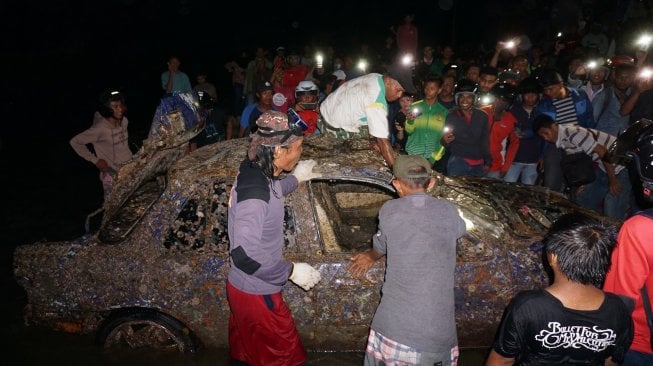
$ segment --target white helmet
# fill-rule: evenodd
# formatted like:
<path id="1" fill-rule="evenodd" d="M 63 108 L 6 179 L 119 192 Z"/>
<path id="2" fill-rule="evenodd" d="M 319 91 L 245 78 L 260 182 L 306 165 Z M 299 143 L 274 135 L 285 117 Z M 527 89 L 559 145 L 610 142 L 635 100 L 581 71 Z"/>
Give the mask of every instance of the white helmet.
<path id="1" fill-rule="evenodd" d="M 319 90 L 317 86 L 313 81 L 309 80 L 304 80 L 300 82 L 299 83 L 295 89 L 295 98 L 298 98 L 299 94 L 302 93 L 311 92 L 316 95 L 318 95 Z"/>

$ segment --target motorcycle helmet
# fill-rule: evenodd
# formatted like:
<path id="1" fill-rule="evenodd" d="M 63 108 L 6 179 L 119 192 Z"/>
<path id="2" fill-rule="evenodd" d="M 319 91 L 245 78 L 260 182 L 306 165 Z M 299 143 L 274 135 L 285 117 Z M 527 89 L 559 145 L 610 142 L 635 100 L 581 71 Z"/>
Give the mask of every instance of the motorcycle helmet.
<path id="1" fill-rule="evenodd" d="M 295 89 L 295 98 L 299 98 L 300 95 L 308 93 L 311 94 L 318 96 L 319 90 L 317 86 L 313 81 L 308 80 L 304 80 L 300 82 L 299 83 Z"/>
<path id="2" fill-rule="evenodd" d="M 542 88 L 539 82 L 535 77 L 530 76 L 523 79 L 518 85 L 518 94 L 524 94 L 531 93 L 538 94 L 542 93 Z"/>
<path id="3" fill-rule="evenodd" d="M 517 87 L 509 83 L 498 83 L 490 90 L 490 94 L 494 97 L 502 100 L 510 104 L 513 102 L 517 95 Z"/>
<path id="4" fill-rule="evenodd" d="M 111 107 L 111 102 L 121 101 L 125 105 L 125 100 L 123 95 L 120 91 L 116 90 L 104 90 L 98 100 L 98 112 L 103 118 L 108 118 L 113 116 L 114 112 Z"/>
<path id="5" fill-rule="evenodd" d="M 454 99 L 457 105 L 458 101 L 460 95 L 465 94 L 472 94 L 475 96 L 478 90 L 478 85 L 471 80 L 467 79 L 461 79 L 455 84 L 454 91 Z"/>

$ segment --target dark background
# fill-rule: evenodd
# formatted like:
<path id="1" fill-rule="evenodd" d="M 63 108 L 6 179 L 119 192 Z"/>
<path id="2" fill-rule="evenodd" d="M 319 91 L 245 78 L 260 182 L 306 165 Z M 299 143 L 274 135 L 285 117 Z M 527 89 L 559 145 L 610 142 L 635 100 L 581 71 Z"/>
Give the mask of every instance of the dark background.
<path id="1" fill-rule="evenodd" d="M 12 337 L 12 332 L 25 334 L 20 321 L 24 295 L 13 280 L 11 258 L 15 246 L 41 240 L 67 240 L 84 234 L 84 217 L 102 204 L 102 190 L 95 167 L 76 155 L 68 143 L 71 137 L 90 126 L 99 93 L 106 88 L 119 88 L 127 97 L 130 143 L 135 152 L 147 134 L 155 109 L 162 94 L 160 76 L 170 55 L 178 55 L 182 62 L 181 68 L 192 80 L 199 71 L 205 71 L 218 89 L 219 98 L 223 103 L 229 100 L 230 76 L 222 65 L 245 50 L 251 55 L 258 45 L 272 50 L 280 45 L 300 50 L 306 42 L 318 46 L 333 45 L 340 54 L 357 50 L 362 42 L 379 48 L 392 26 L 400 24 L 405 14 L 414 13 L 421 46 L 425 44 L 452 44 L 456 50 L 492 50 L 496 41 L 507 35 L 528 34 L 534 44 L 545 43 L 554 33 L 575 23 L 582 8 L 581 1 L 490 0 L 486 1 L 462 0 L 343 2 L 305 1 L 234 2 L 226 6 L 225 1 L 203 0 L 128 0 L 80 1 L 4 0 L 0 6 L 0 107 L 3 115 L 0 124 L 0 234 L 0 277 L 7 296 L 1 308 L 11 321 L 1 336 Z M 614 1 L 593 1 L 592 11 L 605 13 Z M 36 342 L 48 342 L 47 337 Z"/>
<path id="2" fill-rule="evenodd" d="M 452 44 L 457 52 L 485 50 L 491 52 L 497 39 L 524 33 L 530 36 L 533 44 L 546 44 L 557 30 L 564 30 L 576 22 L 580 14 L 586 17 L 596 14 L 614 18 L 614 1 L 532 0 L 459 0 L 347 2 L 239 2 L 228 4 L 212 0 L 120 0 L 86 1 L 5 0 L 0 7 L 1 50 L 0 105 L 3 117 L 0 126 L 0 166 L 3 202 L 0 226 L 3 251 L 10 252 L 16 245 L 40 239 L 67 239 L 81 234 L 84 216 L 101 205 L 102 191 L 95 167 L 77 156 L 68 144 L 70 138 L 90 126 L 98 95 L 106 88 L 119 88 L 127 97 L 130 143 L 135 152 L 147 135 L 155 109 L 162 94 L 160 76 L 170 55 L 178 55 L 182 62 L 181 68 L 193 82 L 198 71 L 205 71 L 218 89 L 220 101 L 227 106 L 230 98 L 230 77 L 223 65 L 244 51 L 252 55 L 255 47 L 262 46 L 272 50 L 280 45 L 299 50 L 306 44 L 334 46 L 338 54 L 355 53 L 363 42 L 377 49 L 389 33 L 390 26 L 400 24 L 405 14 L 414 13 L 421 44 Z"/>
<path id="3" fill-rule="evenodd" d="M 98 95 L 106 88 L 120 88 L 127 98 L 131 148 L 135 151 L 147 135 L 152 117 L 161 95 L 160 73 L 166 69 L 168 55 L 178 55 L 182 62 L 181 68 L 194 81 L 194 75 L 202 69 L 219 90 L 219 100 L 228 102 L 230 95 L 230 77 L 222 65 L 245 50 L 251 55 L 256 45 L 273 49 L 280 45 L 300 50 L 305 43 L 320 45 L 331 44 L 341 53 L 356 49 L 363 42 L 376 46 L 388 35 L 390 26 L 400 24 L 405 13 L 415 13 L 421 42 L 475 44 L 489 38 L 503 25 L 514 23 L 516 6 L 512 1 L 456 1 L 450 10 L 442 11 L 436 1 L 377 1 L 373 3 L 294 2 L 232 3 L 227 10 L 215 0 L 181 0 L 167 1 L 143 0 L 66 1 L 8 0 L 0 8 L 0 26 L 2 30 L 2 68 L 0 103 L 4 117 L 0 127 L 0 170 L 2 174 L 3 196 L 1 229 L 4 234 L 3 249 L 9 252 L 16 245 L 40 239 L 67 239 L 81 234 L 84 216 L 101 205 L 102 191 L 95 167 L 77 156 L 68 144 L 70 138 L 90 126 Z"/>

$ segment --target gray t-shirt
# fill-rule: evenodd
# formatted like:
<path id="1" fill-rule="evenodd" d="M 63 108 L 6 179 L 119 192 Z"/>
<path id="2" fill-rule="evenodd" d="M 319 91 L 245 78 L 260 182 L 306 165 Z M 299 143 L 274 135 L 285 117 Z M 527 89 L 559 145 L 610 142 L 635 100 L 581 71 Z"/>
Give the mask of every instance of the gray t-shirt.
<path id="1" fill-rule="evenodd" d="M 436 199 L 425 193 L 417 193 L 386 202 L 382 207 L 379 214 L 379 230 L 373 238 L 374 249 L 380 253 L 386 254 L 387 264 L 384 284 L 382 288 L 382 296 L 371 326 L 374 330 L 395 341 L 414 348 L 421 352 L 437 352 L 448 351 L 457 344 L 457 339 L 454 314 L 454 272 L 456 261 L 456 240 L 465 233 L 465 225 L 452 202 L 440 199 Z"/>

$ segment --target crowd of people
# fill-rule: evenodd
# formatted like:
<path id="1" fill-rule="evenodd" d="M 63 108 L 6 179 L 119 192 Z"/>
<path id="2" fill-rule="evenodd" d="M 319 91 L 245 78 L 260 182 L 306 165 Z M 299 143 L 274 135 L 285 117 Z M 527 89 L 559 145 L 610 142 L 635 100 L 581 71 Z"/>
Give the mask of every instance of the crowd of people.
<path id="1" fill-rule="evenodd" d="M 226 63 L 223 69 L 230 74 L 232 87 L 227 108 L 218 106 L 215 86 L 207 81 L 206 72 L 198 73 L 194 87 L 180 67 L 180 60 L 173 56 L 167 61 L 168 69 L 161 74 L 161 87 L 166 92 L 195 90 L 210 95 L 210 108 L 216 111 L 210 119 L 213 139 L 207 138 L 202 144 L 234 137 L 244 137 L 255 131 L 257 118 L 267 110 L 294 111 L 310 126 L 306 134 L 327 133 L 338 138 L 346 138 L 360 134 L 371 137 L 372 146 L 380 152 L 390 167 L 396 154 L 422 155 L 440 172 L 449 176 L 472 175 L 531 185 L 541 185 L 564 194 L 581 205 L 618 219 L 626 219 L 640 208 L 641 200 L 629 188 L 633 175 L 621 166 L 611 166 L 601 161 L 602 150 L 628 126 L 641 118 L 653 118 L 652 95 L 653 79 L 650 75 L 648 49 L 651 38 L 617 44 L 599 23 L 588 24 L 581 30 L 574 26 L 565 34 L 552 35 L 549 48 L 535 44 L 524 34 L 497 41 L 493 51 L 458 54 L 453 45 L 420 44 L 413 14 L 407 14 L 383 46 L 375 51 L 366 43 L 354 52 L 337 52 L 335 47 L 328 45 L 318 48 L 306 44 L 301 52 L 281 46 L 274 48 L 274 57 L 266 47 L 256 47 L 250 60 L 245 52 Z M 579 151 L 589 155 L 594 163 L 595 179 L 580 185 L 568 178 L 560 163 Z M 545 137 L 535 127 L 535 118 L 548 115 L 562 128 L 562 133 Z M 571 135 L 588 137 L 582 141 L 566 142 Z"/>
<path id="2" fill-rule="evenodd" d="M 281 287 L 289 280 L 308 291 L 320 281 L 320 272 L 306 263 L 292 263 L 283 258 L 283 196 L 294 190 L 302 181 L 317 177 L 310 161 L 300 161 L 303 136 L 320 133 L 341 140 L 363 135 L 391 168 L 399 198 L 386 202 L 379 213 L 379 230 L 372 240 L 373 248 L 352 258 L 351 275 L 360 278 L 381 256 L 388 256 L 383 295 L 371 326 L 364 364 L 456 365 L 458 356 L 454 316 L 453 282 L 456 240 L 465 233 L 465 224 L 451 204 L 425 194 L 435 184 L 432 169 L 449 176 L 474 176 L 545 187 L 565 194 L 583 206 L 625 222 L 617 239 L 617 228 L 582 215 L 562 216 L 550 229 L 544 240 L 547 261 L 555 274 L 551 286 L 519 294 L 507 308 L 486 365 L 567 363 L 644 365 L 653 362 L 643 289 L 653 290 L 652 253 L 643 242 L 652 229 L 650 217 L 635 214 L 651 199 L 653 125 L 642 126 L 642 119 L 653 119 L 653 78 L 649 72 L 648 37 L 630 54 L 627 47 L 604 42 L 600 27 L 590 25 L 585 32 L 555 39 L 549 51 L 531 43 L 526 36 L 498 41 L 493 52 L 457 56 L 454 45 L 419 45 L 412 15 L 407 15 L 402 25 L 393 30 L 397 43 L 375 53 L 361 46 L 367 64 L 355 65 L 351 56 L 337 54 L 332 46 L 315 55 L 309 46 L 303 54 L 277 46 L 274 58 L 261 46 L 246 64 L 232 60 L 225 65 L 233 85 L 229 113 L 218 107 L 216 89 L 201 72 L 194 87 L 181 69 L 179 57 L 170 57 L 160 80 L 164 93 L 197 91 L 209 113 L 210 134 L 191 142 L 190 150 L 223 139 L 248 136 L 251 142 L 230 196 L 229 225 L 231 265 L 226 291 L 232 313 L 229 328 L 230 354 L 235 363 L 296 365 L 307 359 L 290 313 L 281 296 Z M 119 95 L 103 95 L 97 123 L 70 141 L 78 154 L 98 166 L 103 182 L 110 181 L 110 172 L 131 156 L 123 147 L 126 136 L 125 102 Z M 560 163 L 576 153 L 590 157 L 592 177 L 578 183 Z M 608 148 L 615 143 L 625 145 L 622 152 L 637 164 L 629 165 L 627 159 L 609 160 Z M 84 146 L 89 143 L 96 145 L 94 155 Z"/>

